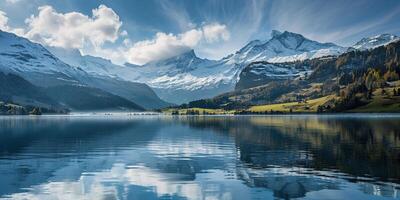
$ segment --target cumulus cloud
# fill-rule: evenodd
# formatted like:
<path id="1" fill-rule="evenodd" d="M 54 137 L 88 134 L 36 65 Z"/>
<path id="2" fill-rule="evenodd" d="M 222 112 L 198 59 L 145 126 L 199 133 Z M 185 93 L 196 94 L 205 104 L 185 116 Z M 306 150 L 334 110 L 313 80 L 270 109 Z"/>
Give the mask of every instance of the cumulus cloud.
<path id="1" fill-rule="evenodd" d="M 189 38 L 193 36 L 186 36 L 185 34 L 177 35 L 162 33 L 157 33 L 154 39 L 150 40 L 146 40 L 135 43 L 129 50 L 127 55 L 128 61 L 137 64 L 143 64 L 150 61 L 162 59 L 174 56 L 175 55 L 180 54 L 184 52 L 189 50 L 192 46 L 196 44 L 197 38 Z"/>
<path id="2" fill-rule="evenodd" d="M 52 7 L 47 5 L 38 8 L 39 12 L 37 16 L 32 15 L 31 17 L 27 19 L 28 29 L 25 35 L 28 38 L 46 45 L 51 46 L 67 48 L 82 48 L 87 42 L 94 46 L 102 46 L 106 41 L 115 42 L 118 38 L 120 34 L 120 28 L 122 24 L 117 14 L 110 8 L 104 5 L 101 5 L 97 8 L 92 10 L 92 17 L 77 12 L 59 13 Z"/>
<path id="3" fill-rule="evenodd" d="M 6 14 L 6 13 L 0 10 L 0 29 L 5 31 L 9 30 L 8 23 L 8 18 Z"/>
<path id="4" fill-rule="evenodd" d="M 212 24 L 208 25 L 205 25 L 203 28 L 204 36 L 207 42 L 211 43 L 219 40 L 222 39 L 226 41 L 229 40 L 230 36 L 230 34 L 228 30 L 227 29 L 226 25 L 216 24 Z"/>
<path id="5" fill-rule="evenodd" d="M 230 34 L 226 26 L 216 23 L 212 24 L 209 24 L 197 29 L 192 29 L 183 33 L 175 35 L 159 32 L 153 39 L 149 40 L 140 41 L 132 45 L 128 50 L 126 54 L 126 57 L 129 62 L 136 64 L 143 64 L 152 61 L 159 60 L 167 58 L 181 54 L 195 47 L 204 40 L 205 42 L 210 43 L 229 40 Z"/>

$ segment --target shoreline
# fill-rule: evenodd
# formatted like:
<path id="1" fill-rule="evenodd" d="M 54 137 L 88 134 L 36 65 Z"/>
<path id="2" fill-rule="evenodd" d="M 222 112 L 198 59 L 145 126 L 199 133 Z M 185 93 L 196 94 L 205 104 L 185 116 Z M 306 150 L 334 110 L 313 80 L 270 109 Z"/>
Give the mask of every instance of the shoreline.
<path id="1" fill-rule="evenodd" d="M 258 117 L 256 116 L 263 117 L 274 117 L 272 116 L 281 117 L 312 116 L 316 116 L 327 117 L 331 116 L 350 117 L 354 116 L 361 117 L 389 117 L 391 116 L 396 117 L 400 117 L 400 113 L 396 112 L 391 113 L 389 112 L 376 112 L 372 113 L 358 112 L 360 113 L 354 112 L 330 113 L 292 113 L 260 114 L 207 114 L 209 115 L 200 114 L 188 115 L 190 114 L 175 115 L 163 113 L 147 112 L 126 112 L 106 113 L 102 112 L 100 113 L 90 112 L 86 113 L 82 112 L 80 113 L 58 114 L 47 114 L 45 113 L 41 115 L 0 115 L 0 118 L 17 117 L 42 118 L 40 117 L 128 117 L 153 116 L 174 117 L 178 118 L 179 117 Z"/>

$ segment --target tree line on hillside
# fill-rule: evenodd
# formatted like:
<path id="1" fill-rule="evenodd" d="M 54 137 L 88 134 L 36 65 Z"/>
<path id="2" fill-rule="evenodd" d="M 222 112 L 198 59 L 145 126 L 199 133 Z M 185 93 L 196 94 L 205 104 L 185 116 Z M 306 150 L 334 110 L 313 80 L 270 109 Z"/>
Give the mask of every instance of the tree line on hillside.
<path id="1" fill-rule="evenodd" d="M 56 110 L 49 108 L 40 107 L 36 106 L 29 106 L 31 105 L 24 106 L 9 102 L 0 102 L 0 115 L 42 115 L 43 113 L 52 114 L 64 114 L 68 113 L 68 110 Z"/>

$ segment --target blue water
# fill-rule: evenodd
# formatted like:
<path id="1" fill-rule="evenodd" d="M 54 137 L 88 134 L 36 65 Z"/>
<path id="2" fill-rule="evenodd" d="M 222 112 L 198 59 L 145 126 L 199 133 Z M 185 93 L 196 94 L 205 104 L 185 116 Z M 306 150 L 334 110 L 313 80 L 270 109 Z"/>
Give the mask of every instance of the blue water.
<path id="1" fill-rule="evenodd" d="M 292 116 L 238 116 L 177 117 L 167 116 L 130 116 L 121 114 L 108 116 L 44 116 L 0 117 L 0 198 L 21 199 L 217 199 L 391 199 L 400 199 L 400 115 L 341 115 L 319 116 L 314 115 Z"/>

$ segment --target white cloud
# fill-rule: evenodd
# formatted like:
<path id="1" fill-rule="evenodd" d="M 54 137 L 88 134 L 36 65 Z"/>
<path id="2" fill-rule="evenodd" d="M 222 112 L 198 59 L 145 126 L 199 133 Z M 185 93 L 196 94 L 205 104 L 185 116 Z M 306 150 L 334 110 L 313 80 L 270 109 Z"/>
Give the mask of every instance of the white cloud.
<path id="1" fill-rule="evenodd" d="M 176 2 L 166 1 L 160 1 L 158 2 L 163 12 L 162 13 L 169 19 L 177 24 L 181 31 L 191 29 L 195 27 L 190 18 L 189 14 L 183 6 L 182 4 L 176 4 Z"/>
<path id="2" fill-rule="evenodd" d="M 8 31 L 9 30 L 8 23 L 8 16 L 7 18 L 6 13 L 0 10 L 0 29 L 4 31 Z"/>
<path id="3" fill-rule="evenodd" d="M 128 61 L 135 64 L 142 64 L 146 63 L 150 61 L 163 59 L 177 55 L 189 50 L 194 41 L 189 40 L 183 40 L 184 35 L 178 35 L 178 36 L 171 34 L 161 33 L 157 33 L 154 39 L 150 40 L 141 41 L 134 44 L 129 50 L 127 56 Z"/>
<path id="4" fill-rule="evenodd" d="M 212 24 L 208 25 L 205 25 L 203 28 L 204 36 L 207 42 L 211 43 L 219 40 L 222 39 L 225 41 L 229 40 L 230 36 L 230 34 L 228 30 L 227 29 L 226 25 L 216 24 Z"/>
<path id="5" fill-rule="evenodd" d="M 129 62 L 136 64 L 143 64 L 152 61 L 164 59 L 181 54 L 197 46 L 204 40 L 209 43 L 217 42 L 223 40 L 225 41 L 229 39 L 230 34 L 226 26 L 217 23 L 213 23 L 215 24 L 206 25 L 201 28 L 196 29 L 192 29 L 183 33 L 176 35 L 159 32 L 153 39 L 149 40 L 140 41 L 132 45 L 126 53 L 126 57 Z"/>
<path id="6" fill-rule="evenodd" d="M 14 33 L 20 36 L 23 36 L 24 34 L 24 30 L 20 28 L 11 28 L 8 24 L 8 20 L 9 20 L 6 13 L 0 10 L 0 30 Z"/>
<path id="7" fill-rule="evenodd" d="M 97 47 L 102 45 L 106 42 L 115 42 L 118 38 L 120 34 L 119 31 L 122 24 L 117 14 L 112 9 L 105 6 L 106 5 L 101 5 L 97 8 L 92 10 L 92 18 L 81 13 L 75 12 L 64 13 L 59 13 L 52 7 L 47 5 L 38 8 L 39 12 L 38 16 L 33 15 L 25 21 L 29 25 L 25 36 L 32 40 L 39 42 L 46 45 L 67 48 L 77 48 L 81 49 L 86 43 Z"/>

